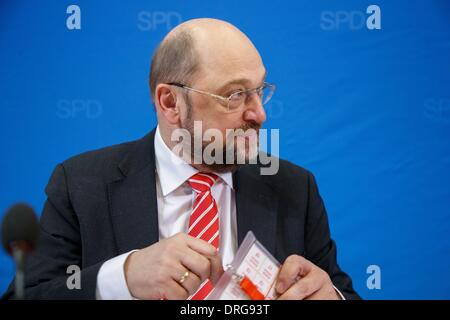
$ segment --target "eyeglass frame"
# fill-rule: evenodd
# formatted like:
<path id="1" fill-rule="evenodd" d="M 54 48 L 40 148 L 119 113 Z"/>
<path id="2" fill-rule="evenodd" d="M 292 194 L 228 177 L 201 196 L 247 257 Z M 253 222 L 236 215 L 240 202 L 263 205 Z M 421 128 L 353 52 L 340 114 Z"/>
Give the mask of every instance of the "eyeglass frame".
<path id="1" fill-rule="evenodd" d="M 240 90 L 233 93 L 226 97 L 205 91 L 193 88 L 178 82 L 170 82 L 165 84 L 182 88 L 191 91 L 206 95 L 220 100 L 227 104 L 227 109 L 229 113 L 230 111 L 229 105 L 232 96 L 238 93 L 245 93 L 246 95 L 244 103 L 249 96 L 249 92 L 255 93 L 259 90 L 263 91 L 265 87 L 271 88 L 271 95 L 265 103 L 261 101 L 262 105 L 265 105 L 271 99 L 276 88 L 276 85 L 271 83 L 263 82 L 263 85 L 256 88 L 250 89 Z M 236 111 L 240 109 L 231 109 L 231 111 Z"/>

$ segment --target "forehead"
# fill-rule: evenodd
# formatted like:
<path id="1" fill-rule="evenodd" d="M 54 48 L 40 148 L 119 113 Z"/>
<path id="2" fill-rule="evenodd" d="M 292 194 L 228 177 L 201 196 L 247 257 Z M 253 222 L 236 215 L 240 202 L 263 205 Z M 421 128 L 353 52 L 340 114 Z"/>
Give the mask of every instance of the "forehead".
<path id="1" fill-rule="evenodd" d="M 238 47 L 233 49 L 221 45 L 219 50 L 215 50 L 207 49 L 200 53 L 200 68 L 198 80 L 203 84 L 203 87 L 207 87 L 211 89 L 216 89 L 226 83 L 241 83 L 245 85 L 258 85 L 264 78 L 266 71 L 259 53 L 253 48 Z"/>
<path id="2" fill-rule="evenodd" d="M 195 45 L 199 60 L 199 78 L 211 82 L 221 78 L 228 80 L 232 78 L 260 78 L 265 71 L 262 60 L 256 48 L 247 36 L 238 30 L 231 27 L 220 25 L 211 25 L 206 28 L 194 28 L 193 30 Z"/>

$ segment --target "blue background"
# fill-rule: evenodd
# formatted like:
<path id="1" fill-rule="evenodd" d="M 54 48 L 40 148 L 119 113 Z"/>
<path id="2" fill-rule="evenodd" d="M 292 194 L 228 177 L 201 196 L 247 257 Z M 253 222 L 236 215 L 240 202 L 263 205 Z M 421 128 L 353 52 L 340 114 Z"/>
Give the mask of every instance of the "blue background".
<path id="1" fill-rule="evenodd" d="M 330 217 L 332 236 L 337 240 L 340 266 L 352 276 L 355 288 L 366 299 L 450 298 L 450 1 L 249 1 L 4 1 L 0 3 L 0 110 L 1 150 L 0 206 L 1 216 L 15 201 L 28 201 L 39 212 L 45 200 L 44 188 L 55 165 L 73 155 L 92 149 L 139 138 L 156 125 L 156 118 L 150 102 L 147 79 L 151 56 L 161 38 L 179 22 L 198 17 L 213 17 L 230 21 L 246 33 L 260 51 L 269 72 L 268 81 L 278 84 L 270 107 L 265 128 L 280 128 L 280 156 L 309 169 L 315 174 Z M 0 257 L 0 292 L 5 289 L 14 272 L 14 265 L 2 250 Z M 365 24 L 366 9 L 372 3 L 381 7 L 381 30 L 368 30 Z M 81 7 L 81 30 L 68 30 L 66 26 L 66 9 L 72 3 Z M 366 268 L 373 263 L 381 268 L 381 290 L 368 290 Z"/>

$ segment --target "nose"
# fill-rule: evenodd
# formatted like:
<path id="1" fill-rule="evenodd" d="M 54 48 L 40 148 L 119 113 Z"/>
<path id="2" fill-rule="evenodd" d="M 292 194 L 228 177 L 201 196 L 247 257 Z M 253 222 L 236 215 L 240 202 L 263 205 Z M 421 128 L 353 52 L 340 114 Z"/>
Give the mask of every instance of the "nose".
<path id="1" fill-rule="evenodd" d="M 266 113 L 262 104 L 262 100 L 261 99 L 257 94 L 253 94 L 248 102 L 243 116 L 245 121 L 252 121 L 257 123 L 261 125 L 266 121 Z"/>

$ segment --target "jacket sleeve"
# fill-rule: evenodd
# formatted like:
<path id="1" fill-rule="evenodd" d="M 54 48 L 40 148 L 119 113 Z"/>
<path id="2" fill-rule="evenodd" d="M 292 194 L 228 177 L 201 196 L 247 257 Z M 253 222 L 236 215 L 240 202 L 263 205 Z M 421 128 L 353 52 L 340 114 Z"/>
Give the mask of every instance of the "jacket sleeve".
<path id="1" fill-rule="evenodd" d="M 317 185 L 314 176 L 308 172 L 308 204 L 305 229 L 305 258 L 309 260 L 316 265 L 328 273 L 335 287 L 343 294 L 346 299 L 361 299 L 352 286 L 352 282 L 349 276 L 341 270 L 337 262 L 337 251 L 335 242 L 331 239 L 327 214 L 323 201 L 319 193 Z"/>
<path id="2" fill-rule="evenodd" d="M 69 194 L 67 181 L 64 167 L 61 163 L 55 169 L 46 188 L 47 199 L 40 218 L 40 236 L 37 250 L 27 257 L 25 271 L 25 299 L 95 299 L 97 274 L 102 264 L 98 263 L 82 269 L 82 245 L 79 222 L 71 203 Z M 73 280 L 74 273 L 67 268 L 72 265 L 80 267 L 80 289 L 75 288 L 71 289 L 67 285 L 68 279 Z M 3 299 L 14 299 L 14 280 L 4 294 Z"/>

